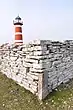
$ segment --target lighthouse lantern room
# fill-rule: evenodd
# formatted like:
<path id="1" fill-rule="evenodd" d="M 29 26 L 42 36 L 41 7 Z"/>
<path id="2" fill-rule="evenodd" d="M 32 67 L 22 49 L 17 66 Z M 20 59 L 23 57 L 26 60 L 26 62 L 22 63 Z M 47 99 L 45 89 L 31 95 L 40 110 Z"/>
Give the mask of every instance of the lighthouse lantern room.
<path id="1" fill-rule="evenodd" d="M 23 44 L 23 40 L 22 31 L 22 27 L 23 23 L 20 17 L 19 18 L 19 14 L 15 19 L 14 21 L 13 19 L 13 23 L 15 27 L 15 42 L 14 40 L 15 44 L 19 44 L 17 45 L 22 44 Z"/>

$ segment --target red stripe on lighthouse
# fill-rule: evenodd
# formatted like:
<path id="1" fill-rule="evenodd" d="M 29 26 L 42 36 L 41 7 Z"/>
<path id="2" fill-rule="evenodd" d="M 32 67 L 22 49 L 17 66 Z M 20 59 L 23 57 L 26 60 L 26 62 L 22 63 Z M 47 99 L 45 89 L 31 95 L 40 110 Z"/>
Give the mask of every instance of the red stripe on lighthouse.
<path id="1" fill-rule="evenodd" d="M 17 32 L 21 32 L 22 34 L 22 27 L 15 27 L 15 34 Z"/>

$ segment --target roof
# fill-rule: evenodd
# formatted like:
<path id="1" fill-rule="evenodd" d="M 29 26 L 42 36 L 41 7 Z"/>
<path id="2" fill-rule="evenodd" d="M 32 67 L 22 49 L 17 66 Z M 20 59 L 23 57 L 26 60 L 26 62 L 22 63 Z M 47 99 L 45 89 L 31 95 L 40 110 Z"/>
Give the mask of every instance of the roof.
<path id="1" fill-rule="evenodd" d="M 17 20 L 21 20 L 21 17 L 20 19 L 19 15 L 14 19 Z"/>

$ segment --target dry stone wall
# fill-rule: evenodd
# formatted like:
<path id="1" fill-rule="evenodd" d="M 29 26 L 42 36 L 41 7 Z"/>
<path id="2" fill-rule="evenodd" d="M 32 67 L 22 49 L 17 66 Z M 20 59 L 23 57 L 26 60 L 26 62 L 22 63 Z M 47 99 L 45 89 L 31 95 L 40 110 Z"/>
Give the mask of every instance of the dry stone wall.
<path id="1" fill-rule="evenodd" d="M 7 76 L 7 77 L 12 79 L 16 81 L 17 83 L 33 93 L 34 94 L 36 94 L 39 98 L 40 99 L 44 99 L 49 93 L 50 92 L 62 83 L 66 83 L 68 81 L 73 78 L 73 41 L 71 40 L 67 40 L 63 42 L 56 41 L 44 40 L 37 40 L 30 42 L 31 43 L 25 45 L 25 44 L 19 46 L 14 44 L 10 45 L 8 44 L 4 44 L 0 46 L 0 68 L 1 72 Z"/>
<path id="2" fill-rule="evenodd" d="M 73 78 L 73 42 L 72 40 L 68 40 L 63 42 L 56 41 L 52 42 L 54 41 L 51 42 L 51 40 L 48 44 L 47 42 L 49 41 L 43 41 L 43 45 L 48 48 L 46 49 L 48 50 L 46 50 L 44 55 L 45 57 L 46 58 L 42 61 L 46 63 L 44 65 L 43 63 L 43 68 L 47 69 L 44 71 L 47 71 L 48 77 L 47 81 L 48 83 L 48 91 L 50 92 L 54 89 L 59 85 L 62 83 L 66 83 L 67 82 L 71 79 Z"/>

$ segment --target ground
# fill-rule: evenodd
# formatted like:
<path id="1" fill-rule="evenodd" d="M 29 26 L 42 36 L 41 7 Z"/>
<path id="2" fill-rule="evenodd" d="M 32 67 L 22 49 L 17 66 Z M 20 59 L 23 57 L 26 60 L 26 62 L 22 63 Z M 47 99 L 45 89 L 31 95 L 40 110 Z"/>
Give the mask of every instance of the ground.
<path id="1" fill-rule="evenodd" d="M 28 91 L 26 90 L 22 87 L 21 87 L 12 80 L 7 78 L 6 76 L 1 73 L 0 74 L 0 110 L 73 110 L 73 79 L 69 82 L 66 84 L 62 84 L 51 93 L 42 101 L 39 101 L 37 97 Z"/>

